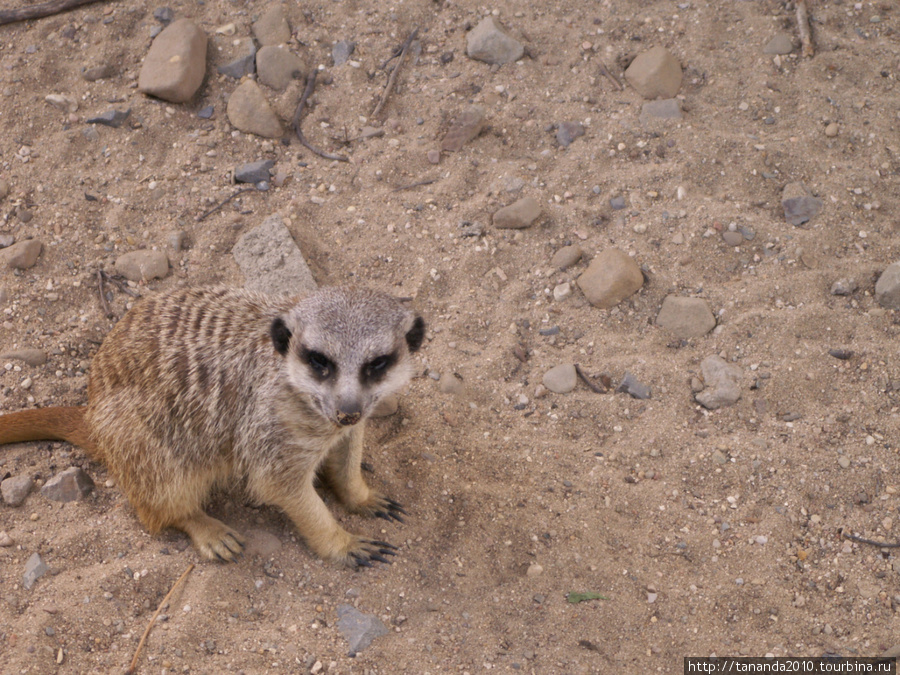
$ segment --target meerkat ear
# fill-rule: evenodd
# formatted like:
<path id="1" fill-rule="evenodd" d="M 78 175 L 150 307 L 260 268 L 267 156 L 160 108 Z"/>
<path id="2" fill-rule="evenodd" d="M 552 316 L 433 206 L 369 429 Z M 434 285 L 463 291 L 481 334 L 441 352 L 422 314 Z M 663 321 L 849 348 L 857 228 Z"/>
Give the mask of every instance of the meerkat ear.
<path id="1" fill-rule="evenodd" d="M 273 321 L 270 327 L 270 335 L 275 349 L 280 355 L 284 356 L 287 352 L 292 334 L 282 317 L 276 317 Z"/>
<path id="2" fill-rule="evenodd" d="M 416 316 L 411 327 L 406 334 L 405 338 L 410 352 L 415 352 L 421 347 L 425 333 L 425 323 L 421 316 Z"/>

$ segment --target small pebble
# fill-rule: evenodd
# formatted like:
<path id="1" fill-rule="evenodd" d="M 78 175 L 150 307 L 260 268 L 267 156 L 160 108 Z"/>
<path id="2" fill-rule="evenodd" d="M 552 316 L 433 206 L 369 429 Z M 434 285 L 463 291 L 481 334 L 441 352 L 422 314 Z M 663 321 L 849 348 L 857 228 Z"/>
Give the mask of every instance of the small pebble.
<path id="1" fill-rule="evenodd" d="M 560 364 L 545 373 L 543 377 L 543 384 L 545 388 L 555 393 L 562 394 L 569 393 L 575 388 L 577 381 L 577 374 L 573 364 Z"/>

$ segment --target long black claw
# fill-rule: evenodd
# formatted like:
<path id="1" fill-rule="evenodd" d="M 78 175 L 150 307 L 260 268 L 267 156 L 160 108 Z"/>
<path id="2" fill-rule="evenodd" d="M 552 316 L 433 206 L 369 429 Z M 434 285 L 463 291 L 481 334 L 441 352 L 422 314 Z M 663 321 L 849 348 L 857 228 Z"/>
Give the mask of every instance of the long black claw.
<path id="1" fill-rule="evenodd" d="M 407 514 L 402 504 L 391 498 L 387 498 L 386 500 L 389 506 L 392 510 L 397 511 L 404 514 Z"/>
<path id="2" fill-rule="evenodd" d="M 388 521 L 392 521 L 393 519 L 391 514 L 387 512 L 383 511 L 374 511 L 374 516 Z"/>
<path id="3" fill-rule="evenodd" d="M 373 560 L 384 563 L 389 564 L 391 563 L 391 561 L 384 557 L 376 553 L 370 555 L 370 559 Z"/>
<path id="4" fill-rule="evenodd" d="M 388 549 L 381 548 L 380 550 L 379 548 L 379 552 L 384 555 L 396 556 L 397 554 L 396 552 Z"/>
<path id="5" fill-rule="evenodd" d="M 351 556 L 354 560 L 356 567 L 372 567 L 371 562 L 360 554 L 353 553 Z"/>
<path id="6" fill-rule="evenodd" d="M 399 548 L 387 542 L 379 540 L 370 540 L 369 544 L 370 543 L 375 545 L 380 548 L 384 548 L 395 551 Z"/>

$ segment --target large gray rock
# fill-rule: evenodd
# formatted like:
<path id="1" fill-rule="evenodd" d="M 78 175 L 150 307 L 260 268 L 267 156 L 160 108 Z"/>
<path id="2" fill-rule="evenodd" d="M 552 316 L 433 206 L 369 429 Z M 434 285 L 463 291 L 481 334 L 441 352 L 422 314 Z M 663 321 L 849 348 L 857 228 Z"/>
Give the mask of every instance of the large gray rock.
<path id="1" fill-rule="evenodd" d="M 386 626 L 376 616 L 360 612 L 351 605 L 342 604 L 337 607 L 338 623 L 338 628 L 349 644 L 349 655 L 354 656 L 371 644 L 374 639 L 389 632 Z"/>
<path id="2" fill-rule="evenodd" d="M 189 19 L 180 19 L 172 23 L 159 34 L 153 42 L 141 68 L 138 83 L 140 91 L 152 96 L 174 103 L 184 102 L 192 98 L 202 83 L 206 67 L 207 35 Z"/>
<path id="3" fill-rule="evenodd" d="M 737 365 L 730 364 L 718 356 L 710 356 L 701 361 L 701 370 L 705 386 L 703 390 L 695 395 L 696 401 L 706 408 L 712 410 L 732 405 L 740 399 L 742 394 L 740 385 L 742 377 L 742 371 Z"/>
<path id="4" fill-rule="evenodd" d="M 499 229 L 521 229 L 526 228 L 533 224 L 541 215 L 541 208 L 537 200 L 529 196 L 518 200 L 511 204 L 498 210 L 493 216 L 493 225 Z"/>
<path id="5" fill-rule="evenodd" d="M 256 55 L 256 65 L 259 81 L 265 85 L 279 91 L 284 90 L 293 80 L 302 78 L 304 66 L 299 56 L 280 46 L 263 46 Z"/>
<path id="6" fill-rule="evenodd" d="M 0 259 L 9 268 L 22 270 L 31 268 L 35 265 L 43 249 L 42 243 L 38 240 L 34 239 L 29 239 L 14 244 L 6 248 L 0 249 Z"/>
<path id="7" fill-rule="evenodd" d="M 635 261 L 622 250 L 613 248 L 604 251 L 593 259 L 585 272 L 578 277 L 577 282 L 585 296 L 592 305 L 604 309 L 609 309 L 638 291 L 643 284 L 643 274 Z"/>
<path id="8" fill-rule="evenodd" d="M 238 130 L 268 138 L 280 138 L 283 134 L 283 129 L 280 121 L 268 102 L 258 84 L 252 80 L 248 80 L 239 86 L 230 96 L 227 104 L 226 113 L 229 120 Z"/>
<path id="9" fill-rule="evenodd" d="M 491 64 L 501 65 L 516 61 L 524 55 L 524 47 L 521 43 L 504 32 L 493 17 L 487 17 L 467 34 L 467 55 L 471 58 Z"/>
<path id="10" fill-rule="evenodd" d="M 233 249 L 233 255 L 246 279 L 245 288 L 270 294 L 307 294 L 316 290 L 317 285 L 301 252 L 290 233 L 278 215 L 271 215 L 261 225 L 242 236 Z"/>
<path id="11" fill-rule="evenodd" d="M 665 298 L 656 321 L 658 325 L 680 338 L 687 339 L 704 335 L 716 326 L 716 321 L 706 300 L 701 298 L 681 297 L 670 295 Z"/>
<path id="12" fill-rule="evenodd" d="M 291 38 L 291 30 L 286 17 L 282 4 L 277 4 L 262 15 L 252 26 L 253 32 L 260 44 L 264 46 L 284 44 Z"/>
<path id="13" fill-rule="evenodd" d="M 0 493 L 4 502 L 8 505 L 14 507 L 21 505 L 30 492 L 34 484 L 33 479 L 27 474 L 10 477 L 0 482 Z"/>
<path id="14" fill-rule="evenodd" d="M 682 69 L 677 59 L 664 47 L 658 46 L 638 55 L 632 62 L 625 72 L 625 78 L 640 95 L 647 99 L 654 99 L 658 98 L 671 99 L 678 93 L 682 80 Z"/>
<path id="15" fill-rule="evenodd" d="M 889 265 L 880 276 L 875 287 L 875 296 L 878 303 L 883 307 L 889 309 L 900 310 L 900 262 L 896 262 Z"/>
<path id="16" fill-rule="evenodd" d="M 818 214 L 823 206 L 823 201 L 813 196 L 803 182 L 797 181 L 785 185 L 782 196 L 782 204 L 786 221 L 796 226 L 806 223 Z"/>
<path id="17" fill-rule="evenodd" d="M 41 494 L 48 499 L 61 502 L 68 502 L 80 500 L 87 496 L 94 488 L 94 482 L 86 472 L 79 467 L 71 467 L 51 478 L 41 489 Z"/>
<path id="18" fill-rule="evenodd" d="M 139 282 L 167 276 L 169 271 L 169 261 L 164 251 L 144 250 L 130 252 L 119 256 L 114 264 L 117 273 L 132 281 Z"/>
<path id="19" fill-rule="evenodd" d="M 274 165 L 274 160 L 259 160 L 259 161 L 243 164 L 234 168 L 234 181 L 244 183 L 258 183 L 262 181 L 268 181 L 270 178 L 270 171 Z"/>

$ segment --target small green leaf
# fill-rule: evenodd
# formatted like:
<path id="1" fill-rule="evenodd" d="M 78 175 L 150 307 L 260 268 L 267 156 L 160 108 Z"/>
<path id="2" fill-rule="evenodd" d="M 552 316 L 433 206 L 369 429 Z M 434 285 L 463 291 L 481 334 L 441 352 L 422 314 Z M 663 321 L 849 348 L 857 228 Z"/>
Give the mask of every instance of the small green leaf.
<path id="1" fill-rule="evenodd" d="M 591 591 L 579 592 L 570 591 L 566 594 L 567 602 L 575 604 L 591 600 L 608 600 L 608 598 L 599 593 Z"/>

